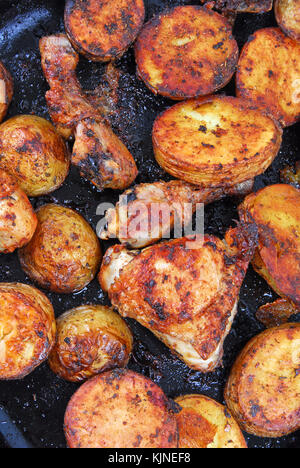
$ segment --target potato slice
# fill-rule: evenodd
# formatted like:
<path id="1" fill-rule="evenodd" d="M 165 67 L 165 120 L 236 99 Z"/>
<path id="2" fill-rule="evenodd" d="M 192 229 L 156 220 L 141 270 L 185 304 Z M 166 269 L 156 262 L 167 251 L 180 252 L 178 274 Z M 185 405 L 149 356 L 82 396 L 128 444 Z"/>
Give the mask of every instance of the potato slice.
<path id="1" fill-rule="evenodd" d="M 153 144 L 155 156 L 159 164 L 169 173 L 175 177 L 197 185 L 220 187 L 231 186 L 249 179 L 264 172 L 269 166 L 277 154 L 281 145 L 282 131 L 272 119 L 245 100 L 232 97 L 218 96 L 211 96 L 204 98 L 196 99 L 177 104 L 163 112 L 155 121 L 153 129 Z"/>
<path id="2" fill-rule="evenodd" d="M 248 433 L 263 437 L 280 437 L 293 432 L 300 428 L 300 323 L 289 323 L 265 331 L 252 339 L 243 350 L 233 366 L 225 391 L 225 398 L 227 405 L 242 428 Z"/>
<path id="3" fill-rule="evenodd" d="M 179 448 L 248 448 L 243 435 L 238 425 L 226 407 L 206 396 L 193 394 L 195 395 L 187 395 L 176 398 L 175 401 L 182 409 L 176 416 L 179 434 Z"/>
<path id="4" fill-rule="evenodd" d="M 72 398 L 67 408 L 65 416 L 65 431 L 67 442 L 70 448 L 176 448 L 178 443 L 177 424 L 173 413 L 170 409 L 171 405 L 161 389 L 157 385 L 147 378 L 129 370 L 117 369 L 97 376 L 82 385 Z"/>
<path id="5" fill-rule="evenodd" d="M 0 62 L 0 123 L 4 119 L 13 96 L 13 80 L 10 74 L 1 61 Z"/>
<path id="6" fill-rule="evenodd" d="M 53 372 L 65 379 L 72 382 L 78 382 L 89 378 L 106 370 L 127 365 L 132 348 L 133 340 L 130 330 L 123 319 L 116 313 L 111 308 L 99 305 L 86 305 L 71 310 L 60 316 L 57 320 L 57 339 L 56 344 L 49 357 L 49 364 Z"/>
<path id="7" fill-rule="evenodd" d="M 249 99 L 258 106 L 264 108 L 280 122 L 284 126 L 288 126 L 293 124 L 299 120 L 300 116 L 300 44 L 287 37 L 279 28 L 266 28 L 256 31 L 249 39 L 243 49 L 239 60 L 236 80 L 237 86 L 237 96 Z"/>
<path id="8" fill-rule="evenodd" d="M 14 178 L 0 168 L 0 253 L 11 253 L 16 249 L 24 246 L 30 241 L 35 231 L 37 224 L 37 218 L 31 205 L 25 193 L 19 187 Z"/>
<path id="9" fill-rule="evenodd" d="M 35 197 L 51 193 L 61 186 L 68 175 L 70 163 L 70 159 L 68 150 L 62 138 L 56 131 L 52 124 L 46 120 L 37 116 L 27 115 L 19 115 L 8 120 L 0 125 L 0 167 L 15 177 L 20 187 L 29 196 Z"/>
<path id="10" fill-rule="evenodd" d="M 55 341 L 56 331 L 56 327 L 53 308 L 46 296 L 34 287 L 18 283 L 0 283 L 0 379 L 10 380 L 23 378 L 31 372 L 47 358 Z"/>
<path id="11" fill-rule="evenodd" d="M 254 268 L 270 285 L 280 296 L 289 298 L 294 303 L 300 305 L 300 289 L 299 285 L 300 271 L 300 234 L 299 230 L 300 222 L 300 191 L 292 186 L 283 184 L 276 184 L 265 188 L 254 194 L 247 196 L 242 204 L 239 208 L 240 220 L 247 221 L 251 220 L 255 222 L 258 228 L 259 240 L 258 248 L 252 262 Z"/>
<path id="12" fill-rule="evenodd" d="M 281 28 L 288 36 L 297 41 L 300 41 L 300 0 L 275 0 L 275 11 L 276 19 L 278 23 Z"/>
<path id="13" fill-rule="evenodd" d="M 119 58 L 128 48 L 135 39 L 144 22 L 145 13 L 144 0 L 89 0 L 89 2 L 84 2 L 81 0 L 67 0 L 65 8 L 65 27 L 69 38 L 76 50 L 91 60 L 104 62 Z"/>
<path id="14" fill-rule="evenodd" d="M 84 218 L 77 212 L 59 205 L 47 204 L 37 210 L 38 225 L 33 237 L 28 245 L 19 250 L 19 257 L 22 268 L 29 277 L 45 288 L 58 293 L 69 293 L 80 291 L 92 281 L 96 274 L 102 257 L 99 241 L 94 231 Z"/>
<path id="15" fill-rule="evenodd" d="M 201 95 L 207 95 L 223 87 L 229 82 L 235 71 L 238 58 L 238 46 L 232 35 L 232 29 L 225 17 L 211 10 L 197 6 L 188 5 L 176 7 L 169 11 L 162 13 L 148 22 L 142 30 L 136 42 L 135 51 L 138 74 L 151 91 L 176 100 L 180 100 Z"/>

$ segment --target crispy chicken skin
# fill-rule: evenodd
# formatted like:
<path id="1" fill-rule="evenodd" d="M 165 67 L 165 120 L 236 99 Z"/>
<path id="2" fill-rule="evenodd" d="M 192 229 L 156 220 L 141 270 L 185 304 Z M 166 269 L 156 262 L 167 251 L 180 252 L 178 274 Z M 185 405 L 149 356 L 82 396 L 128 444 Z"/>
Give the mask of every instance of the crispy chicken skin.
<path id="1" fill-rule="evenodd" d="M 1 61 L 0 62 L 0 123 L 4 119 L 13 96 L 13 80 L 10 74 Z"/>
<path id="2" fill-rule="evenodd" d="M 31 372 L 39 365 L 46 360 L 54 344 L 56 335 L 56 326 L 53 307 L 47 297 L 37 289 L 31 286 L 18 283 L 0 283 L 0 380 L 13 380 L 23 378 Z"/>
<path id="3" fill-rule="evenodd" d="M 35 231 L 37 224 L 37 218 L 31 205 L 25 193 L 19 187 L 15 179 L 0 168 L 0 253 L 11 253 L 17 248 L 23 247 L 25 245 L 30 241 Z"/>
<path id="4" fill-rule="evenodd" d="M 253 179 L 231 188 L 210 188 L 195 186 L 183 181 L 176 180 L 168 182 L 161 181 L 147 184 L 140 184 L 124 192 L 120 197 L 115 209 L 109 209 L 106 214 L 106 224 L 100 231 L 100 239 L 105 240 L 116 238 L 128 247 L 141 248 L 154 243 L 158 240 L 170 235 L 170 229 L 173 229 L 175 221 L 181 226 L 188 225 L 191 221 L 193 212 L 195 211 L 198 203 L 210 203 L 227 195 L 239 195 L 248 194 L 253 186 Z M 186 204 L 192 204 L 192 210 L 185 209 Z M 140 223 L 140 231 L 135 229 L 137 223 Z"/>
<path id="5" fill-rule="evenodd" d="M 134 318 L 144 326 L 148 328 L 192 368 L 205 372 L 212 371 L 220 364 L 223 352 L 223 343 L 230 330 L 237 308 L 239 291 L 256 243 L 256 229 L 249 225 L 240 225 L 226 233 L 226 244 L 214 236 L 206 235 L 197 245 L 188 238 L 182 238 L 150 247 L 141 251 L 127 251 L 125 247 L 119 245 L 111 248 L 106 253 L 99 275 L 100 284 L 103 290 L 107 291 L 113 306 L 117 308 L 122 316 Z"/>
<path id="6" fill-rule="evenodd" d="M 99 98 L 93 100 L 93 96 L 83 92 L 76 75 L 76 68 L 79 58 L 65 35 L 60 35 L 45 37 L 40 40 L 40 48 L 43 72 L 50 86 L 50 90 L 45 94 L 51 117 L 60 133 L 67 139 L 74 134 L 76 139 L 71 163 L 78 166 L 81 175 L 89 180 L 100 190 L 107 188 L 118 189 L 124 189 L 131 185 L 137 175 L 137 169 L 133 157 L 118 137 L 113 132 L 108 122 L 104 119 L 107 112 L 104 105 L 99 107 Z"/>

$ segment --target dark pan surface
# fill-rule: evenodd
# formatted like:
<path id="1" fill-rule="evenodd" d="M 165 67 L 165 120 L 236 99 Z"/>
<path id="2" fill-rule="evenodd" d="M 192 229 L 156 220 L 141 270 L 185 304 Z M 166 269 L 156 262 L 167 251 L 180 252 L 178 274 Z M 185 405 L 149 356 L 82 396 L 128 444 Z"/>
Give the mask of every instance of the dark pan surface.
<path id="1" fill-rule="evenodd" d="M 250 338 L 264 329 L 254 316 L 259 306 L 272 300 L 276 296 L 259 276 L 250 268 L 240 296 L 239 312 L 231 332 L 226 341 L 223 367 L 212 373 L 206 375 L 191 370 L 181 362 L 149 332 L 133 321 L 128 321 L 135 335 L 135 351 L 130 363 L 131 368 L 148 376 L 161 386 L 169 397 L 190 393 L 203 393 L 223 403 L 223 389 L 230 369 L 238 353 Z M 41 70 L 38 43 L 40 37 L 63 30 L 63 16 L 64 2 L 60 0 L 22 0 L 16 1 L 0 0 L 0 58 L 12 73 L 15 83 L 15 94 L 8 116 L 25 113 L 32 113 L 49 118 L 44 97 L 47 86 Z M 65 447 L 63 428 L 63 417 L 67 402 L 78 386 L 65 382 L 54 375 L 45 363 L 24 380 L 13 382 L 0 382 L 0 433 L 4 434 L 6 441 L 0 439 L 0 446 Z M 151 182 L 167 176 L 153 159 L 151 140 L 152 123 L 157 114 L 172 103 L 160 97 L 154 97 L 136 77 L 133 55 L 131 49 L 118 64 L 125 73 L 121 81 L 120 99 L 121 113 L 115 123 L 123 139 L 133 152 L 140 170 L 137 182 Z M 100 218 L 96 216 L 96 207 L 102 201 L 115 201 L 119 194 L 111 191 L 100 194 L 78 176 L 73 168 L 64 186 L 52 195 L 32 200 L 35 207 L 51 201 L 55 201 L 78 210 L 95 227 Z M 299 158 L 300 150 L 300 124 L 285 130 L 282 148 L 272 167 L 256 181 L 256 189 L 279 181 L 279 169 Z M 221 236 L 237 217 L 236 208 L 239 200 L 227 199 L 207 207 L 205 222 L 207 231 Z M 70 308 L 87 303 L 108 303 L 96 280 L 80 293 L 73 295 L 59 295 L 46 292 L 54 306 L 57 316 Z M 235 34 L 241 47 L 250 34 L 260 28 L 276 24 L 272 13 L 263 15 L 240 15 L 236 23 Z M 15 281 L 31 283 L 21 270 L 16 254 L 0 256 L 0 281 Z M 300 448 L 300 432 L 281 439 L 262 439 L 246 436 L 249 446 L 259 448 Z M 85 88 L 93 88 L 99 83 L 103 70 L 102 66 L 82 59 L 78 70 L 80 79 Z M 187 0 L 145 0 L 148 18 L 167 7 L 179 4 L 196 4 L 200 2 Z M 234 86 L 231 82 L 226 89 L 227 94 L 234 94 Z M 300 316 L 293 318 L 299 321 Z"/>

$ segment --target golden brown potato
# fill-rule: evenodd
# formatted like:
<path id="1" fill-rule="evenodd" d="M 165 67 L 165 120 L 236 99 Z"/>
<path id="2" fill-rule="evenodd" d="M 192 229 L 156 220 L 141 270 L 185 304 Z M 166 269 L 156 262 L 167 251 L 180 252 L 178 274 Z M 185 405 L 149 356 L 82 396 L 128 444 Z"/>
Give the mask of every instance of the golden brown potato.
<path id="1" fill-rule="evenodd" d="M 267 328 L 271 328 L 288 322 L 291 316 L 300 312 L 300 309 L 296 305 L 285 298 L 284 299 L 280 298 L 282 299 L 278 299 L 272 303 L 265 304 L 259 308 L 256 314 L 257 319 L 263 323 Z"/>
<path id="2" fill-rule="evenodd" d="M 238 65 L 237 76 L 236 80 L 237 86 L 237 96 L 246 98 L 250 100 L 256 105 L 262 108 L 265 108 L 268 113 L 272 115 L 284 126 L 288 126 L 293 124 L 299 120 L 300 116 L 300 44 L 289 38 L 278 28 L 266 28 L 256 31 L 249 39 L 242 50 Z"/>
<path id="3" fill-rule="evenodd" d="M 280 437 L 295 431 L 300 428 L 300 337 L 300 323 L 290 323 L 269 329 L 255 337 L 246 345 L 233 366 L 225 391 L 225 398 L 227 405 L 242 428 L 248 433 L 263 437 Z"/>
<path id="4" fill-rule="evenodd" d="M 135 51 L 138 75 L 153 92 L 176 100 L 180 100 L 202 95 L 207 95 L 223 87 L 229 82 L 235 71 L 238 58 L 238 46 L 232 35 L 232 29 L 225 17 L 215 12 L 199 6 L 188 5 L 176 7 L 155 17 L 144 26 L 136 42 Z"/>
<path id="5" fill-rule="evenodd" d="M 263 113 L 247 101 L 233 97 L 217 96 L 204 97 L 177 104 L 163 112 L 155 121 L 153 129 L 153 144 L 155 156 L 159 164 L 169 173 L 175 177 L 197 185 L 202 185 L 212 187 L 229 187 L 252 178 L 264 172 L 272 162 L 279 150 L 282 139 L 282 131 L 272 118 Z"/>
<path id="6" fill-rule="evenodd" d="M 86 3 L 81 0 L 67 0 L 65 10 L 65 26 L 69 39 L 76 50 L 91 60 L 104 62 L 116 59 L 123 55 L 124 53 L 135 39 L 144 22 L 145 13 L 144 0 L 90 0 Z"/>
<path id="7" fill-rule="evenodd" d="M 37 210 L 38 225 L 34 235 L 29 244 L 19 251 L 19 257 L 22 268 L 29 277 L 45 288 L 58 293 L 69 293 L 79 291 L 92 281 L 97 272 L 102 256 L 98 239 L 91 227 L 80 214 L 73 210 L 54 204 L 47 204 Z"/>
<path id="8" fill-rule="evenodd" d="M 54 191 L 62 185 L 68 174 L 69 170 L 69 156 L 67 148 L 63 140 L 51 123 L 39 117 L 30 115 L 21 115 L 12 118 L 0 125 L 0 167 L 5 170 L 15 177 L 19 185 L 27 195 L 34 197 L 47 194 Z"/>
<path id="9" fill-rule="evenodd" d="M 19 187 L 14 178 L 0 168 L 0 253 L 8 253 L 12 252 L 17 248 L 23 247 L 25 245 L 30 241 L 35 231 L 37 224 L 37 218 L 29 201 L 25 193 Z"/>
<path id="10" fill-rule="evenodd" d="M 267 12 L 271 10 L 273 5 L 273 0 L 217 0 L 213 3 L 215 3 L 216 7 L 223 10 L 234 11 L 240 13 L 263 13 Z"/>
<path id="11" fill-rule="evenodd" d="M 259 241 L 257 250 L 252 262 L 254 268 L 270 285 L 280 296 L 286 297 L 296 304 L 300 306 L 300 235 L 299 231 L 300 219 L 300 191 L 290 185 L 280 184 L 276 184 L 265 188 L 254 194 L 247 196 L 242 204 L 239 208 L 240 217 L 242 221 L 254 221 L 257 225 L 259 236 Z"/>
<path id="12" fill-rule="evenodd" d="M 284 32 L 290 37 L 295 40 L 299 42 L 300 40 L 300 0 L 275 0 L 275 11 L 276 19 L 279 25 Z"/>
<path id="13" fill-rule="evenodd" d="M 107 370 L 117 367 L 123 367 L 127 365 L 132 348 L 133 339 L 130 330 L 123 319 L 115 312 L 111 308 L 98 305 L 86 305 L 71 310 L 60 316 L 57 320 L 57 339 L 56 344 L 49 357 L 49 364 L 53 372 L 65 379 L 72 382 L 78 382 L 87 379 Z"/>
<path id="14" fill-rule="evenodd" d="M 4 119 L 13 96 L 13 80 L 10 74 L 1 61 L 0 62 L 0 123 Z"/>
<path id="15" fill-rule="evenodd" d="M 65 416 L 65 431 L 67 442 L 70 448 L 176 448 L 178 443 L 178 436 L 176 420 L 171 409 L 171 404 L 158 386 L 147 378 L 129 370 L 117 369 L 97 376 L 83 384 L 73 396 L 67 408 Z"/>
<path id="16" fill-rule="evenodd" d="M 187 395 L 176 398 L 175 401 L 183 409 L 176 416 L 179 434 L 179 448 L 248 448 L 243 435 L 237 423 L 227 409 L 227 408 L 212 399 L 202 395 L 195 395 Z"/>
<path id="17" fill-rule="evenodd" d="M 226 242 L 222 242 L 219 238 L 210 235 L 200 236 L 196 239 L 188 238 L 177 239 L 152 246 L 141 251 L 128 251 L 124 246 L 116 245 L 106 251 L 98 278 L 102 289 L 107 292 L 112 303 L 123 317 L 133 318 L 151 331 L 184 361 L 191 368 L 204 372 L 211 372 L 221 363 L 224 341 L 230 330 L 236 313 L 240 289 L 256 244 L 256 233 L 251 226 L 240 225 L 226 233 Z"/>
<path id="18" fill-rule="evenodd" d="M 287 166 L 283 168 L 280 172 L 280 178 L 283 183 L 292 185 L 296 188 L 300 189 L 300 161 L 297 161 L 294 166 Z"/>
<path id="19" fill-rule="evenodd" d="M 0 379 L 10 380 L 23 378 L 31 372 L 47 358 L 55 341 L 56 331 L 56 326 L 53 308 L 50 302 L 45 295 L 35 288 L 28 285 L 17 283 L 0 283 Z"/>

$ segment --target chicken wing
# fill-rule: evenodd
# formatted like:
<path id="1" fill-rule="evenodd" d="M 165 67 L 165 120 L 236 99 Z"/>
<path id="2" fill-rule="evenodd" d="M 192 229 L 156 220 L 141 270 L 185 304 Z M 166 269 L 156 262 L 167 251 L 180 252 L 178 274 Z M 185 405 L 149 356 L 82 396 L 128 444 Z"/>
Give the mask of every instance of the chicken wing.
<path id="1" fill-rule="evenodd" d="M 75 145 L 71 163 L 78 166 L 81 175 L 91 181 L 100 191 L 105 188 L 124 189 L 131 185 L 137 175 L 137 168 L 132 156 L 125 146 L 114 133 L 105 118 L 109 112 L 109 105 L 105 107 L 105 97 L 102 106 L 98 88 L 95 93 L 87 93 L 83 91 L 76 75 L 76 68 L 79 60 L 78 55 L 73 49 L 67 37 L 62 34 L 41 38 L 40 45 L 43 71 L 51 89 L 45 93 L 50 115 L 58 130 L 66 139 L 75 134 Z"/>
<path id="2" fill-rule="evenodd" d="M 174 180 L 169 182 L 160 182 L 145 184 L 140 184 L 124 192 L 120 197 L 119 201 L 114 209 L 109 209 L 105 215 L 106 225 L 102 226 L 99 233 L 102 240 L 107 240 L 111 238 L 118 238 L 120 242 L 131 248 L 141 248 L 150 245 L 163 238 L 170 237 L 170 232 L 174 227 L 175 223 L 180 227 L 190 224 L 193 214 L 200 203 L 208 204 L 227 195 L 246 195 L 252 190 L 254 181 L 250 180 L 234 187 L 222 188 L 212 188 L 195 186 L 181 180 Z M 136 228 L 139 223 L 139 229 Z"/>
<path id="3" fill-rule="evenodd" d="M 240 225 L 226 233 L 226 243 L 211 235 L 204 235 L 202 245 L 190 243 L 192 238 L 182 238 L 159 244 L 140 251 L 129 251 L 123 246 L 117 245 L 107 250 L 99 275 L 99 281 L 102 289 L 108 292 L 111 301 L 123 317 L 130 317 L 135 319 L 151 331 L 169 347 L 190 367 L 205 372 L 213 371 L 220 363 L 223 353 L 223 343 L 230 330 L 237 308 L 239 291 L 256 244 L 257 234 L 255 227 L 248 225 Z"/>

